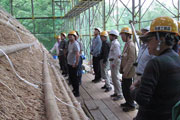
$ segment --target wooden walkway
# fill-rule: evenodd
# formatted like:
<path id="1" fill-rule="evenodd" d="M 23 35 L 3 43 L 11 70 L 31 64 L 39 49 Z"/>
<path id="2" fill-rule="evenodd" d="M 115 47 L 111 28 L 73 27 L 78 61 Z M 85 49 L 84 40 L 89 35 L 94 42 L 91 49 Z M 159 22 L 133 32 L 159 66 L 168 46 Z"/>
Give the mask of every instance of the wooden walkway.
<path id="1" fill-rule="evenodd" d="M 135 111 L 126 113 L 122 111 L 122 109 L 119 105 L 122 103 L 124 103 L 124 100 L 117 101 L 113 101 L 110 95 L 113 94 L 113 90 L 107 93 L 102 90 L 101 88 L 104 84 L 104 82 L 96 83 L 92 83 L 91 80 L 95 77 L 91 74 L 83 74 L 82 80 L 82 84 L 80 88 L 80 92 L 81 96 L 77 98 L 78 100 L 81 104 L 85 111 L 92 120 L 94 119 L 95 120 L 131 120 L 136 116 L 137 112 L 137 110 Z"/>

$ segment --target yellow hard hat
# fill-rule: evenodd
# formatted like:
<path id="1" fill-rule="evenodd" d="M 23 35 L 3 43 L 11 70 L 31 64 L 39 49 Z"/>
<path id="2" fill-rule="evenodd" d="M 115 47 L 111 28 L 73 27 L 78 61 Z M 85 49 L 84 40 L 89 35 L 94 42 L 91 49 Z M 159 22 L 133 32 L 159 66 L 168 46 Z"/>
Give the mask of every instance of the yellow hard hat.
<path id="1" fill-rule="evenodd" d="M 165 16 L 166 17 L 158 17 L 152 21 L 150 28 L 150 33 L 153 32 L 166 32 L 178 34 L 178 27 L 177 23 L 173 18 Z"/>
<path id="2" fill-rule="evenodd" d="M 108 36 L 108 32 L 106 31 L 104 31 L 100 33 L 100 36 L 103 36 L 107 37 Z"/>
<path id="3" fill-rule="evenodd" d="M 70 31 L 68 35 L 75 35 L 73 36 L 77 37 L 77 35 L 76 31 Z"/>
<path id="4" fill-rule="evenodd" d="M 62 37 L 59 35 L 55 38 L 60 39 Z"/>
<path id="5" fill-rule="evenodd" d="M 120 34 L 122 33 L 126 33 L 132 35 L 132 31 L 131 28 L 127 27 L 123 27 L 125 28 L 122 28 Z"/>
<path id="6" fill-rule="evenodd" d="M 180 37 L 180 21 L 176 22 L 178 23 L 178 34 Z"/>
<path id="7" fill-rule="evenodd" d="M 65 32 L 60 33 L 65 36 L 63 37 L 66 37 L 67 36 Z"/>

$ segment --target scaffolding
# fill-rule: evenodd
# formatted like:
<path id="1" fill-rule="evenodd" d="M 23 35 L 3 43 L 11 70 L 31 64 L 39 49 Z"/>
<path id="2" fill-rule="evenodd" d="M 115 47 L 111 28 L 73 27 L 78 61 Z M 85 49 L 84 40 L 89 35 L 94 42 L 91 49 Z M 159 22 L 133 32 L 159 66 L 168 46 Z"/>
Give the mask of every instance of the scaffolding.
<path id="1" fill-rule="evenodd" d="M 99 27 L 105 30 L 117 29 L 118 30 L 125 26 L 130 26 L 129 22 L 130 20 L 138 31 L 143 27 L 148 26 L 152 20 L 160 14 L 160 15 L 173 17 L 179 21 L 180 15 L 179 17 L 180 9 L 180 0 L 172 0 L 170 5 L 168 7 L 164 4 L 163 0 L 46 0 L 45 2 L 41 3 L 35 0 L 24 0 L 24 3 L 20 4 L 17 0 L 1 0 L 0 4 L 2 5 L 1 2 L 5 2 L 8 4 L 2 6 L 9 12 L 25 26 L 38 38 L 43 42 L 48 49 L 55 43 L 54 36 L 63 32 L 68 32 L 71 30 L 76 30 L 80 33 L 82 42 L 83 42 L 85 48 L 84 51 L 87 56 L 90 56 L 89 51 L 94 27 Z M 28 14 L 19 14 L 17 5 L 21 6 L 28 3 L 28 1 L 30 6 L 27 7 Z M 155 14 L 150 13 L 154 8 L 154 6 L 158 6 L 164 9 L 163 13 Z M 37 13 L 43 6 L 51 6 L 51 9 L 47 9 L 46 14 L 42 15 Z M 53 27 L 51 28 L 46 28 L 47 24 Z M 119 37 L 119 39 L 123 46 L 123 43 Z M 150 17 L 151 15 L 151 19 L 145 19 Z M 46 31 L 43 30 L 46 29 Z"/>

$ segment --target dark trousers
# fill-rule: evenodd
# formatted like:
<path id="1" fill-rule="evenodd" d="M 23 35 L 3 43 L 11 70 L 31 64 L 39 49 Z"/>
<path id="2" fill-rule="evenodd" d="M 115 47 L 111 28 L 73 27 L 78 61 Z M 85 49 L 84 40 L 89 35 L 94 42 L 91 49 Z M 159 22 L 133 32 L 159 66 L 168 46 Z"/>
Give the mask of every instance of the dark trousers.
<path id="1" fill-rule="evenodd" d="M 127 104 L 133 107 L 135 106 L 133 99 L 131 96 L 130 91 L 130 87 L 132 83 L 132 78 L 127 78 L 129 79 L 125 78 L 122 78 L 122 89 L 123 95 L 125 99 L 126 103 L 129 103 Z"/>
<path id="2" fill-rule="evenodd" d="M 136 120 L 172 120 L 172 116 L 171 112 L 169 113 L 160 113 L 155 110 L 155 111 L 146 110 L 142 109 L 141 111 L 141 107 L 140 105 L 136 118 Z"/>
<path id="3" fill-rule="evenodd" d="M 100 61 L 99 57 L 94 57 L 93 55 L 93 67 L 95 75 L 95 79 L 97 80 L 101 78 L 101 74 Z"/>
<path id="4" fill-rule="evenodd" d="M 81 56 L 79 57 L 78 70 L 78 78 L 81 85 L 82 77 L 82 68 L 83 60 Z"/>
<path id="5" fill-rule="evenodd" d="M 68 65 L 69 71 L 69 79 L 72 84 L 73 90 L 75 93 L 79 93 L 79 81 L 77 71 L 78 71 L 78 67 L 73 67 L 70 65 Z"/>
<path id="6" fill-rule="evenodd" d="M 58 56 L 60 68 L 60 70 L 62 70 L 62 66 L 60 56 Z"/>
<path id="7" fill-rule="evenodd" d="M 63 55 L 62 54 L 59 58 L 60 64 L 61 69 L 63 73 L 67 74 L 68 72 L 67 64 L 67 60 L 65 56 Z"/>

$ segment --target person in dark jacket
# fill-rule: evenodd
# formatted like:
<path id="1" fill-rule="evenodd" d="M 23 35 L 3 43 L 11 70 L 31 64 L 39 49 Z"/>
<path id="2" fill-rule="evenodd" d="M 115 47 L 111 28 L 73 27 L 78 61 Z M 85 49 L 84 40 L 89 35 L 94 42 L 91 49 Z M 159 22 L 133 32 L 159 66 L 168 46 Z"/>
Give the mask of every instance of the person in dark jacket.
<path id="1" fill-rule="evenodd" d="M 108 92 L 112 90 L 112 88 L 110 84 L 110 78 L 108 72 L 109 66 L 109 62 L 108 57 L 110 49 L 110 42 L 107 40 L 108 34 L 106 31 L 104 31 L 100 33 L 101 41 L 102 39 L 102 44 L 100 56 L 101 73 L 101 77 L 105 80 L 105 84 L 102 88 L 101 86 L 101 89 L 105 89 L 105 92 Z"/>
<path id="2" fill-rule="evenodd" d="M 66 77 L 68 73 L 67 68 L 68 70 L 67 65 L 67 60 L 66 56 L 67 52 L 67 47 L 66 34 L 65 33 L 61 33 L 61 37 L 62 39 L 59 45 L 59 53 L 60 59 L 59 59 L 60 61 L 60 65 L 62 70 L 62 74 Z"/>
<path id="3" fill-rule="evenodd" d="M 132 92 L 134 97 L 136 101 L 139 105 L 139 110 L 135 119 L 138 120 L 171 120 L 172 114 L 172 108 L 180 99 L 180 59 L 178 55 L 172 48 L 178 32 L 177 22 L 171 18 L 169 17 L 159 17 L 155 19 L 154 19 L 152 23 L 151 24 L 150 31 L 147 35 L 148 45 L 149 54 L 157 56 L 148 62 L 142 77 L 140 84 L 135 84 L 135 88 Z"/>

